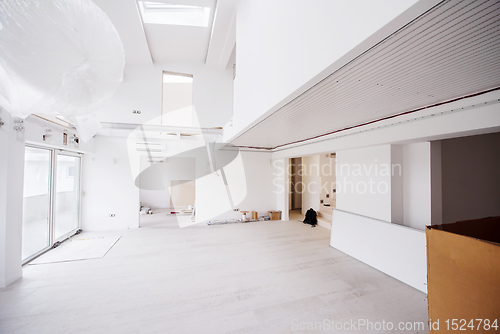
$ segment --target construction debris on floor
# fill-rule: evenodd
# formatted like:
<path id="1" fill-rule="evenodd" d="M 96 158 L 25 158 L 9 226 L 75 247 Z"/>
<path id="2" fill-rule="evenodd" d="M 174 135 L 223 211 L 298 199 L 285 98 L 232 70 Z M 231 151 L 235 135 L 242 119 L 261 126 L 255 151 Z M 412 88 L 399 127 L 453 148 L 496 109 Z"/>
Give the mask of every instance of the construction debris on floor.
<path id="1" fill-rule="evenodd" d="M 219 225 L 226 224 L 243 223 L 247 223 L 261 221 L 267 221 L 271 220 L 269 217 L 263 216 L 256 220 L 252 219 L 246 220 L 239 219 L 219 220 L 208 221 L 207 224 L 208 225 Z"/>
<path id="2" fill-rule="evenodd" d="M 153 214 L 152 208 L 150 207 L 145 206 L 141 206 L 140 210 L 140 214 L 143 215 L 149 214 Z"/>

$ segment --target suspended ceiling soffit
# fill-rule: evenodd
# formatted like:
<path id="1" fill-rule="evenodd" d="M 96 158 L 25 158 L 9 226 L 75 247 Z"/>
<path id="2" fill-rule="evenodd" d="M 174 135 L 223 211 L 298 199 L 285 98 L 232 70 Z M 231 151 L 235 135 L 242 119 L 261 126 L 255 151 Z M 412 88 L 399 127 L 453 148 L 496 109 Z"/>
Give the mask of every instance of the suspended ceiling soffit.
<path id="1" fill-rule="evenodd" d="M 493 0 L 480 1 L 446 1 L 433 8 L 377 45 L 333 73 L 231 141 L 235 146 L 272 149 L 319 136 L 343 129 L 461 97 L 500 87 L 500 2 Z"/>

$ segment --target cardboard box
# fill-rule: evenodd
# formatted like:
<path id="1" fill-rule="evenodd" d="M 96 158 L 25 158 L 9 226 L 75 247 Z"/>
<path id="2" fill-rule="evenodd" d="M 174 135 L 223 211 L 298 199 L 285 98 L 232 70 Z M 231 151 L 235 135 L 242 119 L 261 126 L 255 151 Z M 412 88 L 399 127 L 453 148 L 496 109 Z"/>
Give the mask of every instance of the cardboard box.
<path id="1" fill-rule="evenodd" d="M 281 211 L 268 211 L 270 219 L 271 220 L 281 220 Z"/>
<path id="2" fill-rule="evenodd" d="M 242 221 L 244 221 L 249 220 L 249 214 L 248 216 L 249 211 L 240 211 L 241 215 L 242 213 L 242 219 L 241 217 Z"/>
<path id="3" fill-rule="evenodd" d="M 495 324 L 500 327 L 500 217 L 492 217 L 476 220 L 462 221 L 451 224 L 436 225 L 426 226 L 427 250 L 428 300 L 429 316 L 429 333 L 455 333 L 461 328 L 471 332 L 474 325 L 474 332 L 487 332 L 486 321 L 491 325 Z M 494 327 L 489 331 L 495 331 Z"/>
<path id="4" fill-rule="evenodd" d="M 258 212 L 254 211 L 252 211 L 252 220 L 258 220 Z"/>

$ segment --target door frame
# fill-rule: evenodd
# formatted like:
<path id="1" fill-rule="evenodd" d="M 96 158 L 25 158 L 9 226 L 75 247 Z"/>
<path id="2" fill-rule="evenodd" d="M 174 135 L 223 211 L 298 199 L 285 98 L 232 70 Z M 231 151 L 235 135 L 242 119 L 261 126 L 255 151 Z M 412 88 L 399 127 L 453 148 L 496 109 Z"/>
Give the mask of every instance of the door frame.
<path id="1" fill-rule="evenodd" d="M 56 188 L 57 184 L 56 180 L 57 172 L 57 155 L 63 155 L 77 157 L 79 158 L 79 173 L 78 192 L 79 196 L 78 201 L 78 226 L 74 229 L 66 233 L 59 238 L 55 239 L 55 228 L 54 230 L 55 222 L 55 215 L 52 216 L 53 218 L 51 222 L 52 232 L 51 239 L 53 243 L 60 242 L 67 239 L 71 235 L 81 228 L 81 197 L 82 192 L 81 188 L 82 184 L 82 154 L 74 152 L 67 151 L 60 149 L 54 149 L 55 152 L 54 157 L 54 166 L 53 170 L 54 176 L 54 183 L 52 188 L 54 199 L 51 204 L 53 212 L 55 213 L 56 197 Z"/>
<path id="2" fill-rule="evenodd" d="M 81 228 L 81 214 L 82 184 L 82 166 L 83 154 L 75 152 L 33 144 L 26 143 L 25 147 L 45 150 L 50 151 L 51 155 L 50 160 L 50 178 L 49 183 L 50 187 L 49 192 L 49 211 L 48 215 L 49 231 L 49 245 L 41 250 L 25 259 L 22 259 L 22 265 L 26 264 L 51 249 L 56 242 L 60 242 L 68 238 L 78 230 Z M 78 227 L 67 233 L 55 240 L 55 231 L 54 227 L 55 221 L 55 203 L 56 187 L 57 183 L 56 179 L 57 159 L 57 154 L 72 156 L 80 158 L 79 169 L 78 196 L 79 194 L 78 207 Z"/>

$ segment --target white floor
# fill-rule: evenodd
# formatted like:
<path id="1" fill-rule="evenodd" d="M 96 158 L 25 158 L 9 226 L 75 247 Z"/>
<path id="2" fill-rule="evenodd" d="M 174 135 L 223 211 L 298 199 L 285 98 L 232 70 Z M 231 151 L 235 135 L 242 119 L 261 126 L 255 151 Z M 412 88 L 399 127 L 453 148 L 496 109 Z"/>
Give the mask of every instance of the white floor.
<path id="1" fill-rule="evenodd" d="M 82 233 L 81 237 L 122 236 L 105 257 L 98 259 L 28 266 L 24 266 L 24 277 L 5 289 L 0 289 L 0 333 L 248 333 L 286 333 L 305 332 L 318 333 L 335 331 L 294 331 L 295 326 L 307 326 L 308 322 L 321 322 L 325 319 L 339 321 L 366 319 L 373 322 L 427 322 L 427 302 L 424 294 L 330 247 L 329 242 L 330 231 L 321 227 L 312 228 L 297 221 L 284 222 L 272 221 L 212 226 L 200 225 L 179 229 L 174 217 L 156 216 L 156 223 L 150 221 L 149 226 L 134 230 L 114 231 L 102 233 Z M 352 330 L 346 333 L 380 333 L 385 331 Z M 425 331 L 405 331 L 393 330 L 392 333 L 421 333 Z"/>
<path id="2" fill-rule="evenodd" d="M 93 238 L 81 237 L 77 235 L 70 238 L 64 242 L 58 247 L 45 253 L 31 261 L 30 261 L 28 265 L 35 265 L 52 263 L 57 262 L 77 261 L 101 258 L 105 256 L 113 246 L 120 238 L 120 236 L 97 237 Z"/>

